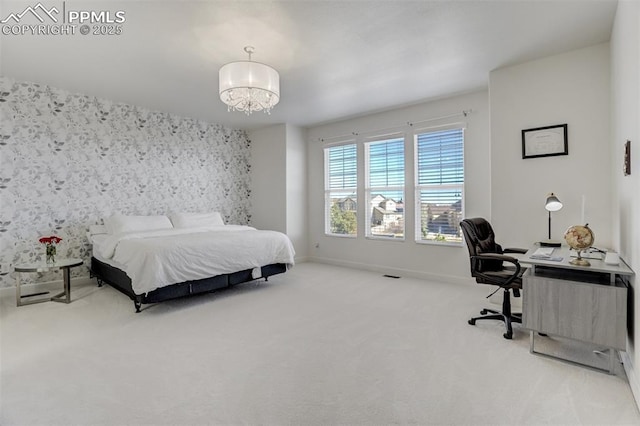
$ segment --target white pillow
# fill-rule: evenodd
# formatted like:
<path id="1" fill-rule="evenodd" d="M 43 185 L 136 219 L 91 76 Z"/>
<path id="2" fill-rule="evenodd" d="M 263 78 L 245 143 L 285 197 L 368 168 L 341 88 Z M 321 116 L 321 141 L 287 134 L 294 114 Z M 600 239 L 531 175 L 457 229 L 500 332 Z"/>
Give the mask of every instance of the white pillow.
<path id="1" fill-rule="evenodd" d="M 116 214 L 105 220 L 105 223 L 110 234 L 114 234 L 126 232 L 138 232 L 173 228 L 171 221 L 167 216 L 127 216 L 119 214 Z"/>
<path id="2" fill-rule="evenodd" d="M 219 212 L 213 212 L 211 213 L 173 213 L 170 217 L 174 227 L 177 228 L 192 228 L 224 225 L 224 222 Z"/>
<path id="3" fill-rule="evenodd" d="M 89 241 L 93 246 L 98 245 L 103 242 L 110 237 L 109 236 L 108 234 L 94 234 L 86 233 L 87 237 Z M 94 253 L 96 249 L 94 246 Z"/>

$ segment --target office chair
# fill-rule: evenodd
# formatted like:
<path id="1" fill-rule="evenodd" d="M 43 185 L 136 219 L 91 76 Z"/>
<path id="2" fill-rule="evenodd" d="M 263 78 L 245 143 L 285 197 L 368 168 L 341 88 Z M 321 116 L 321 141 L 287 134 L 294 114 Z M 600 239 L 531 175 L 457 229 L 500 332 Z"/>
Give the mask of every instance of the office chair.
<path id="1" fill-rule="evenodd" d="M 478 283 L 498 286 L 499 287 L 486 298 L 503 288 L 503 295 L 502 312 L 490 309 L 484 309 L 480 312 L 481 316 L 472 318 L 467 322 L 474 326 L 477 320 L 485 320 L 489 319 L 502 320 L 505 324 L 507 332 L 502 335 L 507 339 L 511 339 L 513 334 L 512 323 L 522 323 L 521 314 L 512 314 L 511 309 L 510 292 L 513 291 L 514 297 L 520 297 L 520 290 L 522 286 L 522 275 L 526 269 L 521 267 L 517 259 L 503 253 L 526 253 L 527 250 L 512 248 L 503 250 L 501 246 L 495 242 L 495 234 L 489 222 L 482 218 L 463 219 L 460 223 L 469 252 L 471 273 Z M 503 261 L 512 264 L 507 267 L 503 266 Z"/>

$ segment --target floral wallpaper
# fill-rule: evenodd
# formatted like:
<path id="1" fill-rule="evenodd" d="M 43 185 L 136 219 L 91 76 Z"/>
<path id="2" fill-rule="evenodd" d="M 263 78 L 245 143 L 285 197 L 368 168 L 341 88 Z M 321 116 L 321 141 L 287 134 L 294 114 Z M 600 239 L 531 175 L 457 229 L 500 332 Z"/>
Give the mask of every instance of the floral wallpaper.
<path id="1" fill-rule="evenodd" d="M 40 237 L 56 234 L 63 239 L 58 248 L 58 257 L 83 258 L 84 267 L 71 269 L 73 276 L 88 276 L 91 248 L 86 236 L 89 225 L 102 223 L 103 219 L 117 212 L 125 214 L 166 214 L 173 211 L 205 212 L 220 211 L 226 223 L 245 224 L 250 223 L 250 143 L 244 131 L 85 95 L 77 94 L 47 86 L 0 77 L 0 287 L 15 286 L 15 263 L 45 260 L 45 247 L 37 242 Z M 61 279 L 57 273 L 23 275 L 24 282 Z"/>

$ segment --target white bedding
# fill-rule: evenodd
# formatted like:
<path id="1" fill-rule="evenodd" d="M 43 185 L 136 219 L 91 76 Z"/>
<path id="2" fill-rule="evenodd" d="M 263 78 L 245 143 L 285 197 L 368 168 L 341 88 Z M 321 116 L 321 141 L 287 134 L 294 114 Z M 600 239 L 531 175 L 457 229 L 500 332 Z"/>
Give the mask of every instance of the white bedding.
<path id="1" fill-rule="evenodd" d="M 280 232 L 259 230 L 248 226 L 232 225 L 221 225 L 202 228 L 172 229 L 138 232 L 132 232 L 101 236 L 93 240 L 93 250 L 97 257 L 118 265 L 131 278 L 133 291 L 137 294 L 143 294 L 168 285 L 246 270 L 275 263 L 282 263 L 293 266 L 295 252 L 289 238 Z"/>

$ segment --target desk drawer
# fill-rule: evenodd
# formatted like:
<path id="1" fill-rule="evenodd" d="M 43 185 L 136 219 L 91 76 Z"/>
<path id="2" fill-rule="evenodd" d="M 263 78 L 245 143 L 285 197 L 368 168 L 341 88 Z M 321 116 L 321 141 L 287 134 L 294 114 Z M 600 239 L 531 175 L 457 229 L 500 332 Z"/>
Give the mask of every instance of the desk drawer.
<path id="1" fill-rule="evenodd" d="M 523 276 L 523 327 L 531 330 L 570 338 L 626 351 L 627 288 L 622 285 L 613 286 L 587 283 L 532 275 L 530 270 Z"/>

